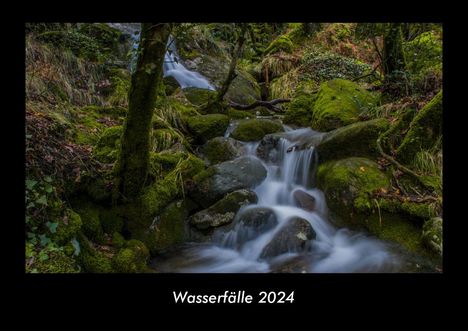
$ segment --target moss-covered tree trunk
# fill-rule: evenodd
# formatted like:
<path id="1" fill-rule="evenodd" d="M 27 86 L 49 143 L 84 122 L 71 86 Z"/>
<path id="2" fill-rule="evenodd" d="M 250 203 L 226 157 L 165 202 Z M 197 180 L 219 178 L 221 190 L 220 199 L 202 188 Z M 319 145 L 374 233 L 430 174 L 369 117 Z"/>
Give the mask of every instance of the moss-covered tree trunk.
<path id="1" fill-rule="evenodd" d="M 407 164 L 414 158 L 416 154 L 422 150 L 427 150 L 433 147 L 437 140 L 442 134 L 442 120 L 443 100 L 442 89 L 428 104 L 424 106 L 414 118 L 411 123 L 409 129 L 397 151 L 398 159 Z"/>
<path id="2" fill-rule="evenodd" d="M 402 42 L 402 38 L 401 23 L 391 23 L 388 30 L 384 36 L 383 55 L 383 66 L 384 74 L 390 79 L 395 72 L 402 71 L 405 69 L 405 60 L 403 50 Z"/>
<path id="3" fill-rule="evenodd" d="M 136 70 L 132 76 L 131 87 L 129 93 L 129 110 L 125 123 L 123 135 L 121 141 L 121 152 L 119 162 L 119 191 L 123 200 L 130 200 L 137 196 L 146 181 L 149 164 L 150 136 L 152 115 L 158 91 L 162 78 L 163 64 L 167 41 L 171 31 L 171 25 L 164 23 L 143 23 Z"/>

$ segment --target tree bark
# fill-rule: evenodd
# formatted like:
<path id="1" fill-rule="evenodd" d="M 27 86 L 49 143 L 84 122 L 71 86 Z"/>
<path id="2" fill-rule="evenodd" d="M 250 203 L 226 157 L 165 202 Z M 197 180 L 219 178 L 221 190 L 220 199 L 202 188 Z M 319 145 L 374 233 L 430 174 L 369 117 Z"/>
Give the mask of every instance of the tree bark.
<path id="1" fill-rule="evenodd" d="M 158 90 L 162 79 L 163 63 L 166 50 L 166 46 L 171 30 L 171 25 L 164 23 L 143 23 L 139 48 L 139 54 L 136 69 L 132 76 L 129 94 L 129 108 L 121 141 L 121 151 L 119 161 L 119 191 L 123 200 L 131 200 L 139 194 L 145 183 L 148 174 L 150 142 L 151 121 Z"/>
<path id="2" fill-rule="evenodd" d="M 384 37 L 383 56 L 383 68 L 385 76 L 391 76 L 394 72 L 399 71 L 403 71 L 405 68 L 405 61 L 402 44 L 402 38 L 401 23 L 392 23 L 388 31 Z"/>

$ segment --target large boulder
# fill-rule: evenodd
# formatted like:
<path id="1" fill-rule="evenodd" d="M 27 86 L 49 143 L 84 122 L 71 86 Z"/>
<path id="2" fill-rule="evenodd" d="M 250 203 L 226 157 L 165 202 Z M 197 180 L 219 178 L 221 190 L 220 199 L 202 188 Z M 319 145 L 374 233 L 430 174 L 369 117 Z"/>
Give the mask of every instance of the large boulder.
<path id="1" fill-rule="evenodd" d="M 231 134 L 232 138 L 243 141 L 257 141 L 263 138 L 265 135 L 278 132 L 283 132 L 284 130 L 282 124 L 278 121 L 271 120 L 267 119 L 249 119 L 239 121 L 238 125 Z"/>
<path id="2" fill-rule="evenodd" d="M 183 92 L 185 96 L 190 103 L 196 106 L 201 106 L 207 103 L 213 99 L 216 95 L 217 92 L 212 90 L 193 87 L 183 88 Z"/>
<path id="3" fill-rule="evenodd" d="M 307 220 L 297 217 L 291 219 L 276 233 L 271 242 L 266 245 L 260 255 L 260 258 L 266 259 L 290 252 L 299 252 L 304 251 L 307 247 L 307 243 L 311 240 L 316 238 L 316 234 L 309 222 Z"/>
<path id="4" fill-rule="evenodd" d="M 209 164 L 215 164 L 226 161 L 231 160 L 242 155 L 244 151 L 244 147 L 243 144 L 236 140 L 231 138 L 215 137 L 207 142 L 205 145 L 203 145 L 201 150 L 206 159 L 211 163 Z"/>
<path id="5" fill-rule="evenodd" d="M 320 162 L 324 162 L 332 160 L 341 159 L 349 157 L 372 157 L 378 155 L 378 151 L 376 141 L 380 134 L 388 129 L 389 125 L 388 121 L 382 118 L 363 122 L 359 122 L 348 125 L 326 133 L 321 141 L 315 149 L 318 153 Z"/>
<path id="6" fill-rule="evenodd" d="M 216 227 L 231 223 L 234 219 L 237 212 L 242 206 L 257 202 L 257 196 L 253 191 L 242 189 L 243 190 L 238 190 L 228 194 L 222 199 L 210 207 L 194 214 L 190 219 L 190 224 L 196 227 L 197 229 L 202 230 Z"/>
<path id="7" fill-rule="evenodd" d="M 204 143 L 213 138 L 219 136 L 223 136 L 229 124 L 229 119 L 226 115 L 218 114 L 210 114 L 206 115 L 202 115 L 194 116 L 187 118 L 187 125 L 190 132 L 194 137 L 196 143 Z"/>
<path id="8" fill-rule="evenodd" d="M 244 156 L 231 161 L 227 161 L 211 167 L 194 177 L 194 184 L 189 193 L 192 198 L 204 208 L 207 208 L 220 199 L 228 193 L 241 189 L 247 189 L 258 185 L 266 178 L 267 172 L 261 161 L 254 157 L 248 156 Z"/>
<path id="9" fill-rule="evenodd" d="M 323 83 L 320 87 L 314 104 L 311 128 L 321 131 L 329 131 L 359 121 L 359 114 L 366 109 L 376 106 L 379 100 L 378 95 L 367 91 L 355 83 L 347 80 L 339 79 L 336 79 Z"/>
<path id="10" fill-rule="evenodd" d="M 286 124 L 290 124 L 295 125 L 301 127 L 306 127 L 310 126 L 312 118 L 314 105 L 318 94 L 300 94 L 292 99 L 285 114 L 283 121 Z"/>
<path id="11" fill-rule="evenodd" d="M 358 157 L 349 158 L 327 162 L 319 166 L 317 173 L 317 185 L 324 193 L 326 198 L 327 204 L 331 209 L 340 214 L 350 223 L 360 221 L 354 216 L 357 211 L 366 211 L 372 204 L 371 197 L 373 192 L 383 189 L 388 189 L 390 185 L 390 181 L 384 173 L 380 171 L 377 164 L 369 159 Z"/>

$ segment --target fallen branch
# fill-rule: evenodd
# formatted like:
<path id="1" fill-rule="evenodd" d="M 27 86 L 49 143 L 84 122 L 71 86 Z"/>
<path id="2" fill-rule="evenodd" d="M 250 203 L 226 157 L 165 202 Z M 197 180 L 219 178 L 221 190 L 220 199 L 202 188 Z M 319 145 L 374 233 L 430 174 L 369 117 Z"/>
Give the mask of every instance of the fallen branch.
<path id="1" fill-rule="evenodd" d="M 283 112 L 283 110 L 282 109 L 275 106 L 277 104 L 283 103 L 290 102 L 290 99 L 273 99 L 275 100 L 268 101 L 264 101 L 258 100 L 253 103 L 249 105 L 245 105 L 234 102 L 229 102 L 229 106 L 235 109 L 240 110 L 250 110 L 255 108 L 261 106 L 273 111 L 278 112 Z"/>

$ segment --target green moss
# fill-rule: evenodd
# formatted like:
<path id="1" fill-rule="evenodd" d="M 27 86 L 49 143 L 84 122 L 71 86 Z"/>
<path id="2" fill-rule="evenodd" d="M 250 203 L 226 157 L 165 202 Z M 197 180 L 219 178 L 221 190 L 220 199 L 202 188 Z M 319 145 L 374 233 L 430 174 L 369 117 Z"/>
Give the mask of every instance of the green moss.
<path id="1" fill-rule="evenodd" d="M 246 190 L 239 190 L 228 194 L 222 199 L 217 202 L 208 209 L 216 213 L 223 214 L 230 212 L 236 213 L 243 204 L 257 203 L 257 198 L 255 194 Z"/>
<path id="2" fill-rule="evenodd" d="M 443 100 L 442 89 L 427 105 L 422 108 L 412 121 L 409 129 L 397 151 L 397 155 L 400 160 L 406 163 L 410 163 L 418 151 L 430 149 L 435 143 L 442 133 L 442 122 Z"/>
<path id="3" fill-rule="evenodd" d="M 196 142 L 200 143 L 204 143 L 209 140 L 217 136 L 223 136 L 229 124 L 229 117 L 225 115 L 219 114 L 210 114 L 208 115 L 202 115 L 189 117 L 187 120 L 187 125 L 189 130 L 195 138 Z"/>
<path id="4" fill-rule="evenodd" d="M 431 203 L 402 202 L 398 200 L 394 199 L 379 199 L 378 202 L 381 209 L 393 213 L 397 213 L 403 216 L 407 219 L 413 220 L 417 224 L 421 224 L 423 220 L 436 216 L 436 210 Z"/>
<path id="5" fill-rule="evenodd" d="M 74 205 L 76 212 L 80 215 L 82 222 L 82 230 L 85 235 L 90 239 L 95 242 L 101 243 L 104 239 L 104 233 L 100 221 L 100 214 L 99 207 L 87 201 L 80 201 Z"/>
<path id="6" fill-rule="evenodd" d="M 120 249 L 112 258 L 112 266 L 115 272 L 122 273 L 130 273 L 143 272 L 147 270 L 146 264 L 148 260 L 149 256 L 149 252 L 145 245 L 141 241 L 132 239 L 125 243 L 123 248 Z"/>
<path id="7" fill-rule="evenodd" d="M 171 204 L 165 208 L 161 215 L 157 217 L 152 229 L 145 236 L 144 240 L 147 244 L 151 254 L 154 255 L 161 251 L 181 243 L 185 241 L 187 237 L 185 229 L 185 225 L 188 214 L 186 203 L 182 201 L 171 203 Z"/>
<path id="8" fill-rule="evenodd" d="M 59 250 L 60 251 L 51 251 L 47 253 L 49 259 L 45 260 L 37 259 L 34 265 L 38 273 L 77 273 L 79 272 L 74 259 L 69 256 L 67 256 L 64 252 Z"/>
<path id="9" fill-rule="evenodd" d="M 63 219 L 57 226 L 55 234 L 53 234 L 53 239 L 61 245 L 68 243 L 72 238 L 76 237 L 82 226 L 82 221 L 80 215 L 72 210 L 68 209 L 66 215 L 66 223 Z"/>
<path id="10" fill-rule="evenodd" d="M 104 130 L 99 139 L 93 150 L 93 154 L 100 162 L 107 163 L 112 163 L 116 161 L 118 157 L 120 145 L 120 141 L 123 131 L 123 126 L 114 126 Z"/>
<path id="11" fill-rule="evenodd" d="M 397 121 L 384 133 L 380 136 L 381 142 L 383 147 L 391 151 L 396 150 L 399 145 L 404 137 L 404 133 L 408 130 L 410 123 L 414 117 L 416 112 L 415 109 L 407 109 L 399 116 Z"/>
<path id="12" fill-rule="evenodd" d="M 206 158 L 209 160 L 210 164 L 214 164 L 230 160 L 234 158 L 237 154 L 237 152 L 228 139 L 223 138 L 219 137 L 220 138 L 215 138 L 207 142 L 203 147 L 203 152 Z"/>
<path id="13" fill-rule="evenodd" d="M 326 134 L 316 149 L 318 153 L 320 162 L 324 162 L 349 157 L 371 157 L 379 155 L 376 142 L 380 134 L 388 129 L 389 125 L 388 121 L 382 118 L 363 122 L 354 123 L 337 129 Z"/>
<path id="14" fill-rule="evenodd" d="M 291 124 L 296 125 L 301 127 L 305 127 L 310 126 L 312 118 L 313 113 L 313 109 L 316 98 L 316 94 L 309 95 L 305 94 L 302 94 L 292 99 L 285 114 L 283 121 L 286 124 Z"/>
<path id="15" fill-rule="evenodd" d="M 167 76 L 163 78 L 164 88 L 165 86 L 165 95 L 168 96 L 172 94 L 176 91 L 176 89 L 180 87 L 180 86 L 176 79 L 172 76 Z"/>
<path id="16" fill-rule="evenodd" d="M 335 79 L 322 84 L 318 92 L 316 101 L 313 109 L 312 124 L 312 128 L 321 131 L 329 131 L 345 125 L 351 124 L 358 121 L 359 113 L 363 111 L 367 108 L 376 106 L 378 100 L 378 96 L 365 90 L 353 82 L 341 79 Z"/>
<path id="17" fill-rule="evenodd" d="M 261 99 L 260 87 L 254 77 L 242 69 L 238 68 L 236 71 L 238 75 L 232 82 L 227 92 L 226 91 L 225 99 L 238 103 L 243 104 L 250 104 L 256 101 Z"/>
<path id="18" fill-rule="evenodd" d="M 252 117 L 256 116 L 251 113 L 246 111 L 237 110 L 232 108 L 229 108 L 228 111 L 228 115 L 230 119 L 239 119 L 254 118 Z"/>
<path id="19" fill-rule="evenodd" d="M 282 51 L 289 53 L 291 53 L 293 49 L 293 44 L 291 40 L 288 36 L 284 35 L 282 35 L 277 38 L 271 42 L 269 46 L 265 49 L 264 54 L 265 55 Z"/>
<path id="20" fill-rule="evenodd" d="M 126 241 L 125 240 L 123 236 L 118 232 L 114 232 L 112 236 L 112 245 L 118 248 L 120 248 L 124 246 Z"/>
<path id="21" fill-rule="evenodd" d="M 121 231 L 124 225 L 124 220 L 120 206 L 113 206 L 110 208 L 100 208 L 100 212 L 99 216 L 101 225 L 104 232 L 110 234 Z"/>
<path id="22" fill-rule="evenodd" d="M 175 168 L 179 162 L 188 156 L 186 152 L 178 152 L 165 151 L 158 153 L 150 152 L 150 163 L 149 174 L 155 178 L 159 178 L 165 176 L 167 173 Z"/>
<path id="23" fill-rule="evenodd" d="M 426 221 L 423 227 L 422 236 L 422 240 L 425 246 L 437 255 L 442 256 L 443 248 L 443 221 L 441 217 L 435 217 Z"/>
<path id="24" fill-rule="evenodd" d="M 349 218 L 351 222 L 360 220 L 353 220 L 356 213 L 364 213 L 372 209 L 372 205 L 371 196 L 374 191 L 382 189 L 388 189 L 390 182 L 386 175 L 379 170 L 377 164 L 370 160 L 359 157 L 353 157 L 335 161 L 327 162 L 319 166 L 317 173 L 317 186 L 324 191 L 327 201 L 327 205 L 332 209 L 336 211 L 339 216 Z"/>
<path id="25" fill-rule="evenodd" d="M 167 128 L 161 129 L 154 130 L 152 135 L 153 139 L 153 151 L 160 152 L 169 149 L 175 145 L 180 144 L 188 147 L 188 144 L 184 138 L 184 136 L 180 133 L 171 128 Z"/>
<path id="26" fill-rule="evenodd" d="M 113 269 L 111 263 L 111 258 L 103 253 L 95 249 L 84 235 L 80 235 L 78 239 L 80 244 L 81 250 L 80 254 L 77 256 L 77 260 L 80 264 L 84 272 L 95 273 L 112 273 Z"/>
<path id="27" fill-rule="evenodd" d="M 282 132 L 283 128 L 281 123 L 276 121 L 264 119 L 251 119 L 247 120 L 241 120 L 237 126 L 234 130 L 231 135 L 232 138 L 243 141 L 257 141 L 263 138 L 265 135 L 278 132 Z"/>
<path id="28" fill-rule="evenodd" d="M 182 89 L 186 97 L 190 102 L 191 103 L 196 106 L 201 106 L 207 103 L 213 99 L 215 98 L 217 92 L 212 90 L 197 88 L 193 87 L 189 87 L 189 88 Z"/>

